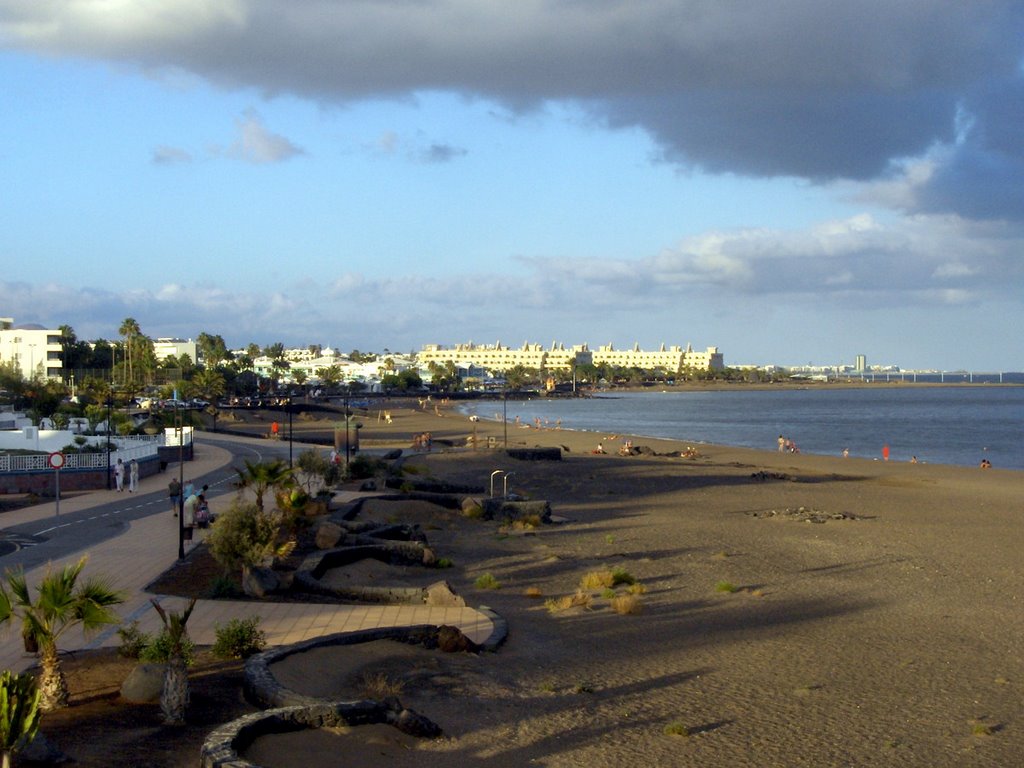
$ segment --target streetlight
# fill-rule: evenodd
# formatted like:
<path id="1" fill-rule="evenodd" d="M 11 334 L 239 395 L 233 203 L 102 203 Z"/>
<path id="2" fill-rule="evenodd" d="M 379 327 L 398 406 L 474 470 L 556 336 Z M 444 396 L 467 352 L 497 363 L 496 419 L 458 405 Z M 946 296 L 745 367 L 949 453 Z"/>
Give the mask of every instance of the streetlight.
<path id="1" fill-rule="evenodd" d="M 286 404 L 288 419 L 289 453 L 289 468 L 293 468 L 293 445 L 292 418 L 291 397 L 287 397 Z"/>
<path id="2" fill-rule="evenodd" d="M 504 439 L 504 447 L 507 451 L 508 446 L 507 425 L 507 381 L 503 391 L 503 417 Z"/>
<path id="3" fill-rule="evenodd" d="M 178 438 L 179 470 L 179 499 L 178 522 L 178 559 L 183 561 L 185 557 L 184 544 L 184 488 L 183 467 L 184 463 L 183 448 L 183 410 L 176 406 L 175 411 L 176 430 Z"/>
<path id="4" fill-rule="evenodd" d="M 106 429 L 107 437 L 106 446 L 107 482 L 106 484 L 107 490 L 111 490 L 111 486 L 112 482 L 110 461 L 111 457 L 111 442 L 110 435 L 112 415 L 112 408 L 113 402 L 112 397 L 109 393 L 106 399 L 107 410 Z"/>

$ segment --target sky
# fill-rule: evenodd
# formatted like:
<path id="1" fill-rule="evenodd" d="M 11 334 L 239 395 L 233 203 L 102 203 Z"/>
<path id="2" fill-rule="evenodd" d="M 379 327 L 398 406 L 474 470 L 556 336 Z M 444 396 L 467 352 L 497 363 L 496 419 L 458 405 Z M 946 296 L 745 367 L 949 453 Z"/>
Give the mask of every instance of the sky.
<path id="1" fill-rule="evenodd" d="M 112 338 L 128 316 L 151 338 L 219 333 L 232 348 L 254 343 L 405 352 L 430 344 L 562 344 L 719 347 L 727 364 L 838 365 L 865 354 L 869 364 L 952 370 L 1024 370 L 1024 92 L 1024 7 L 1009 0 L 772 0 L 185 0 L 0 0 L 0 316 L 51 327 L 71 325 L 80 339 Z"/>

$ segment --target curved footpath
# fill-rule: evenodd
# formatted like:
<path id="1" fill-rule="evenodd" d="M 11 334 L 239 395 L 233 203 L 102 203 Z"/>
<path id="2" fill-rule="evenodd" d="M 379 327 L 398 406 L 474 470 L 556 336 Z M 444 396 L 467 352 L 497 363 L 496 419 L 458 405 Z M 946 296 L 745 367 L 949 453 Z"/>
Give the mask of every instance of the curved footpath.
<path id="1" fill-rule="evenodd" d="M 330 634 L 383 627 L 423 625 L 453 625 L 476 643 L 486 644 L 496 629 L 489 612 L 470 608 L 403 606 L 267 603 L 252 601 L 199 600 L 188 624 L 189 635 L 197 645 L 213 645 L 216 627 L 235 619 L 259 618 L 269 646 L 285 645 Z M 181 610 L 188 604 L 184 598 L 152 595 L 144 589 L 177 561 L 177 519 L 167 510 L 130 523 L 124 533 L 51 564 L 52 569 L 75 563 L 83 555 L 90 557 L 83 576 L 100 575 L 113 579 L 114 587 L 126 593 L 126 601 L 116 609 L 126 624 L 136 619 L 142 631 L 156 634 L 162 625 L 149 600 L 154 597 L 170 610 Z M 24 652 L 18 623 L 11 623 L 0 633 L 0 668 L 20 672 L 36 664 L 36 655 Z M 203 443 L 201 436 L 195 446 L 195 459 L 186 465 L 186 474 L 195 478 L 231 464 L 231 455 L 223 449 Z M 115 626 L 88 637 L 75 628 L 60 639 L 61 652 L 120 645 Z M 97 491 L 61 501 L 61 513 L 89 509 L 127 496 L 113 491 Z M 54 501 L 3 514 L 0 520 L 5 527 L 56 515 Z M 142 479 L 139 493 L 166 492 L 167 472 Z M 27 571 L 28 584 L 34 584 L 47 572 L 44 566 Z"/>

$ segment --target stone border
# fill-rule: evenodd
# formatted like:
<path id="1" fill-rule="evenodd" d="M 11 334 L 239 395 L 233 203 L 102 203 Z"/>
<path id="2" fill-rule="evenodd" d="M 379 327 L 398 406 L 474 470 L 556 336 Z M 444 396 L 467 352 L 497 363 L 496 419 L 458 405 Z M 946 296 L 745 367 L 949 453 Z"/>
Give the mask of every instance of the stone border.
<path id="1" fill-rule="evenodd" d="M 438 637 L 444 628 L 433 625 L 414 625 L 403 627 L 385 627 L 332 634 L 261 652 L 249 658 L 245 665 L 244 694 L 247 700 L 256 705 L 268 707 L 307 706 L 322 704 L 322 700 L 286 688 L 277 681 L 270 669 L 273 664 L 291 655 L 322 647 L 352 645 L 388 639 L 435 649 L 438 645 Z M 485 643 L 475 647 L 481 650 L 494 651 L 507 637 L 507 623 L 489 608 L 481 607 L 480 611 L 490 618 L 495 629 Z"/>
<path id="2" fill-rule="evenodd" d="M 411 710 L 404 709 L 396 700 L 386 702 L 365 701 L 345 702 L 319 702 L 313 705 L 278 708 L 247 715 L 218 727 L 207 736 L 201 751 L 201 767 L 206 768 L 260 768 L 239 755 L 260 736 L 285 733 L 316 728 L 376 724 L 387 724 L 401 731 L 420 738 L 434 738 L 441 735 L 441 730 L 435 723 Z"/>
<path id="3" fill-rule="evenodd" d="M 436 569 L 424 564 L 426 549 L 420 542 L 411 542 L 381 540 L 377 543 L 335 548 L 308 555 L 294 575 L 293 585 L 308 593 L 375 603 L 396 604 L 423 604 L 427 602 L 429 587 L 409 587 L 354 585 L 350 587 L 333 587 L 324 585 L 320 580 L 329 569 L 340 568 L 368 558 L 381 562 L 420 566 L 427 577 Z"/>

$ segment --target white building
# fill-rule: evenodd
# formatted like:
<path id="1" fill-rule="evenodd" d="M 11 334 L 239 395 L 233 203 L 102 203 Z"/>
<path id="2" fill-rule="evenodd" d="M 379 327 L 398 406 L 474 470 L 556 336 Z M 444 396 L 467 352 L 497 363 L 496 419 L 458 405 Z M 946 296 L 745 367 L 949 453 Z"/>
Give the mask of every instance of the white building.
<path id="1" fill-rule="evenodd" d="M 39 325 L 29 324 L 16 326 L 12 318 L 0 318 L 0 363 L 14 362 L 25 379 L 62 379 L 63 373 L 61 334 L 60 329 L 46 329 Z"/>
<path id="2" fill-rule="evenodd" d="M 158 338 L 153 343 L 155 356 L 158 362 L 162 362 L 172 356 L 178 358 L 185 353 L 193 363 L 197 363 L 197 349 L 195 341 L 191 339 L 186 340 L 173 338 Z"/>
<path id="3" fill-rule="evenodd" d="M 673 373 L 685 368 L 701 370 L 720 370 L 724 368 L 723 354 L 715 347 L 708 347 L 704 352 L 695 352 L 689 344 L 685 350 L 679 346 L 667 347 L 663 344 L 658 350 L 650 351 L 641 350 L 638 344 L 627 350 L 617 350 L 610 344 L 592 352 L 586 344 L 567 347 L 555 341 L 548 350 L 539 344 L 524 343 L 522 347 L 515 349 L 504 346 L 499 342 L 492 346 L 469 343 L 448 347 L 437 345 L 425 345 L 418 356 L 419 365 L 424 369 L 432 362 L 443 364 L 450 361 L 460 368 L 471 366 L 479 367 L 492 371 L 505 371 L 518 365 L 537 370 L 569 369 L 574 365 L 605 364 L 627 368 L 637 367 L 646 370 L 660 368 Z"/>

